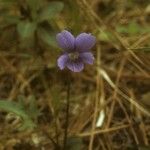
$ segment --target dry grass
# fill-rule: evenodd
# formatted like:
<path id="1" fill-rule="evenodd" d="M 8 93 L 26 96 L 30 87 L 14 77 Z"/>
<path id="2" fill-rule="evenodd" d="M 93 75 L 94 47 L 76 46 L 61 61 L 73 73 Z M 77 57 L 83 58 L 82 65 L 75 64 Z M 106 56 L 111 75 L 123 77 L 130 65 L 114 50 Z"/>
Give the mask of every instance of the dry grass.
<path id="1" fill-rule="evenodd" d="M 77 18 L 73 18 L 73 14 L 77 14 L 76 10 L 72 8 L 72 13 L 68 14 L 69 10 L 66 10 L 55 23 L 59 26 L 60 30 L 64 28 L 71 28 L 75 33 L 84 31 L 91 32 L 97 37 L 97 43 L 94 50 L 96 60 L 94 66 L 87 66 L 83 72 L 78 74 L 74 73 L 71 74 L 71 105 L 69 123 L 69 137 L 75 136 L 82 140 L 83 144 L 81 149 L 86 150 L 126 150 L 130 149 L 145 150 L 137 145 L 150 146 L 150 104 L 149 100 L 150 80 L 150 57 L 148 52 L 139 51 L 132 50 L 144 47 L 149 47 L 150 35 L 148 32 L 143 34 L 129 35 L 122 34 L 116 31 L 116 26 L 122 24 L 127 25 L 133 20 L 139 23 L 142 28 L 150 25 L 149 19 L 148 4 L 141 6 L 139 1 L 129 9 L 126 8 L 127 2 L 117 0 L 113 1 L 85 0 L 68 1 L 64 0 L 65 4 L 76 5 L 79 15 Z M 8 113 L 0 112 L 0 150 L 8 149 L 9 150 L 45 150 L 54 149 L 54 145 L 62 142 L 65 118 L 66 79 L 64 79 L 66 75 L 65 71 L 59 71 L 55 64 L 58 54 L 48 48 L 44 48 L 42 54 L 38 54 L 29 48 L 28 52 L 32 54 L 32 57 L 24 57 L 24 50 L 20 50 L 15 42 L 13 42 L 13 37 L 9 37 L 10 41 L 4 41 L 5 37 L 1 37 L 0 56 L 0 62 L 1 66 L 0 73 L 0 98 L 14 100 L 21 94 L 24 95 L 29 103 L 28 98 L 31 94 L 35 96 L 40 110 L 42 114 L 38 119 L 38 127 L 32 131 L 16 131 L 16 119 L 11 122 L 7 121 Z M 99 35 L 106 32 L 111 33 L 113 39 L 104 42 Z M 109 13 L 105 14 L 104 4 L 111 9 Z M 101 124 L 97 124 L 101 117 Z M 6 30 L 4 35 L 11 31 Z M 60 149 L 58 146 L 56 149 Z"/>

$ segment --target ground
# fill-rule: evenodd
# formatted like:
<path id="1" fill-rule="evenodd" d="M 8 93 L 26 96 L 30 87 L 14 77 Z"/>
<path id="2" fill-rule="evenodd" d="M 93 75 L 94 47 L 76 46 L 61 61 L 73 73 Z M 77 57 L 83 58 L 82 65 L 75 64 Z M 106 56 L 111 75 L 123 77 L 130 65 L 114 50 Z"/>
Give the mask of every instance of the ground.
<path id="1" fill-rule="evenodd" d="M 1 0 L 0 11 L 2 12 L 0 30 L 0 97 L 0 150 L 61 150 L 64 146 L 64 131 L 66 128 L 66 117 L 67 99 L 70 101 L 67 141 L 66 150 L 149 150 L 150 148 L 150 54 L 149 56 L 150 48 L 150 0 L 132 0 L 128 1 L 124 0 L 73 0 L 62 0 L 59 4 L 55 4 L 56 1 L 44 0 L 40 2 L 38 19 L 34 22 L 34 10 L 38 5 L 39 1 L 19 0 L 17 2 L 12 0 Z M 92 50 L 95 60 L 93 65 L 86 65 L 83 71 L 79 73 L 72 72 L 66 69 L 60 70 L 57 65 L 57 59 L 62 54 L 61 50 L 55 41 L 55 35 L 65 29 L 75 35 L 75 36 L 83 32 L 90 33 L 96 37 L 96 43 Z M 43 10 L 49 10 L 42 13 L 46 16 L 39 15 Z M 68 81 L 70 81 L 70 86 L 68 91 Z M 49 3 L 52 7 L 48 9 Z M 54 14 L 58 11 L 57 15 Z"/>

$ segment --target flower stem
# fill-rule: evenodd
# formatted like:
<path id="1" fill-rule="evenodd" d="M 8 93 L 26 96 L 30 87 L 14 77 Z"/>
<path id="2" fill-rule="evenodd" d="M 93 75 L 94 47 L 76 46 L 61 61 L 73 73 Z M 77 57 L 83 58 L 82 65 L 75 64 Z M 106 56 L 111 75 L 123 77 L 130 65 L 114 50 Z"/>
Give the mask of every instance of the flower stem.
<path id="1" fill-rule="evenodd" d="M 68 131 L 69 121 L 69 115 L 70 101 L 70 78 L 68 78 L 67 83 L 67 94 L 66 103 L 67 101 L 66 106 L 66 117 L 65 122 L 66 120 L 65 124 L 64 137 L 63 150 L 66 150 L 67 146 Z"/>

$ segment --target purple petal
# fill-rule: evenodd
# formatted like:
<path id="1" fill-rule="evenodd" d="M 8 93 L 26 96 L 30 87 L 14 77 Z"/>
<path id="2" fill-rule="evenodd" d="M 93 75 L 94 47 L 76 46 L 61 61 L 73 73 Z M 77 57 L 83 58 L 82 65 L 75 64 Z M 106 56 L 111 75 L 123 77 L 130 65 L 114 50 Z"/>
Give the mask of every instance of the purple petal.
<path id="1" fill-rule="evenodd" d="M 79 61 L 73 62 L 72 61 L 68 61 L 66 66 L 69 67 L 67 68 L 74 72 L 79 72 L 83 70 L 84 66 L 83 62 Z"/>
<path id="2" fill-rule="evenodd" d="M 80 53 L 80 56 L 79 56 L 81 60 L 85 63 L 89 64 L 93 64 L 94 58 L 93 54 L 90 52 L 83 52 L 85 53 Z"/>
<path id="3" fill-rule="evenodd" d="M 65 30 L 63 31 L 62 32 L 57 34 L 56 37 L 56 39 L 60 47 L 65 50 L 70 50 L 74 49 L 75 38 L 74 37 L 71 33 Z"/>
<path id="4" fill-rule="evenodd" d="M 62 55 L 58 58 L 57 63 L 59 67 L 61 70 L 65 68 L 66 65 L 69 58 L 67 54 L 64 54 Z"/>
<path id="5" fill-rule="evenodd" d="M 95 44 L 96 40 L 96 38 L 90 34 L 84 33 L 82 33 L 76 37 L 75 42 L 76 49 L 80 51 L 87 51 L 91 49 Z"/>

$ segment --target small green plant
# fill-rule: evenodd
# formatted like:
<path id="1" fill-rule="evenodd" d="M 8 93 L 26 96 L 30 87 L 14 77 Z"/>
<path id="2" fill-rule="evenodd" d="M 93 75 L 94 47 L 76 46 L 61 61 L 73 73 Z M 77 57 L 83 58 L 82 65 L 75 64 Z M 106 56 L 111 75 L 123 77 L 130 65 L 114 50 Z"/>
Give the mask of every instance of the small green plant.
<path id="1" fill-rule="evenodd" d="M 29 46 L 35 44 L 36 44 L 40 41 L 37 40 L 41 40 L 45 43 L 51 46 L 55 46 L 55 34 L 54 30 L 52 26 L 52 21 L 57 14 L 63 9 L 63 3 L 58 1 L 48 2 L 45 0 L 24 0 L 26 1 L 20 0 L 1 0 L 1 3 L 3 6 L 2 14 L 0 15 L 4 18 L 2 20 L 3 24 L 1 24 L 1 29 L 5 27 L 11 26 L 15 26 L 19 36 L 20 40 L 24 45 Z"/>
<path id="2" fill-rule="evenodd" d="M 15 114 L 17 116 L 19 116 L 22 121 L 22 124 L 19 129 L 20 130 L 32 129 L 36 127 L 35 121 L 36 123 L 37 118 L 40 114 L 40 112 L 38 110 L 35 99 L 32 95 L 29 99 L 30 102 L 28 106 L 26 106 L 25 101 L 25 97 L 21 96 L 18 97 L 18 102 L 5 100 L 0 100 L 0 110 Z"/>

